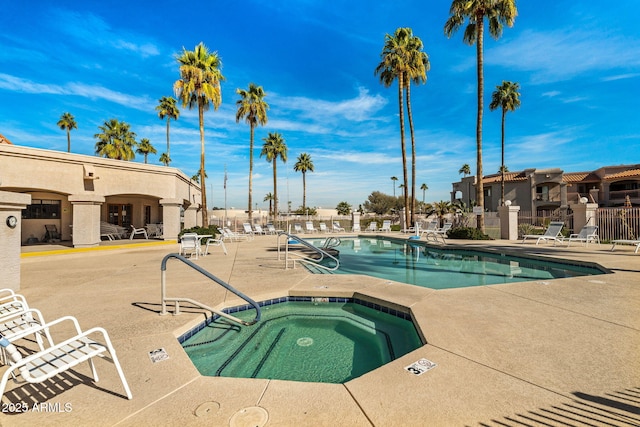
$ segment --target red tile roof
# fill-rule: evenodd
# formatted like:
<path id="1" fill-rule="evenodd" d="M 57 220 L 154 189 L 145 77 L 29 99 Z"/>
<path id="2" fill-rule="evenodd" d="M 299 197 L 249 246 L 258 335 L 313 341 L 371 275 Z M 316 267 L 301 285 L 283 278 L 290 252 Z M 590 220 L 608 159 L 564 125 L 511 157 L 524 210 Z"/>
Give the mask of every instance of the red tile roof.
<path id="1" fill-rule="evenodd" d="M 519 172 L 505 172 L 505 182 L 511 182 L 526 181 L 527 177 L 523 170 Z M 501 174 L 491 174 L 493 175 L 488 175 L 483 178 L 483 183 L 488 183 L 501 182 Z"/>
<path id="2" fill-rule="evenodd" d="M 624 178 L 640 178 L 640 169 L 632 169 L 608 175 L 605 175 L 604 179 L 607 180 L 614 180 Z"/>

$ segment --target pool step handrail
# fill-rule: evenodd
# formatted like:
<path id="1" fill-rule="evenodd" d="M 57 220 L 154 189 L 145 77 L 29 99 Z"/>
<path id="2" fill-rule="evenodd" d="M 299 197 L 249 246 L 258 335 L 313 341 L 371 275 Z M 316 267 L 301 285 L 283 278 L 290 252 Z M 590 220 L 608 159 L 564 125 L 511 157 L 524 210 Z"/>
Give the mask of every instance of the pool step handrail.
<path id="1" fill-rule="evenodd" d="M 324 249 L 333 248 L 337 247 L 341 244 L 341 240 L 337 237 L 335 237 L 331 236 L 326 239 L 322 247 Z"/>
<path id="2" fill-rule="evenodd" d="M 277 244 L 278 260 L 281 259 L 280 255 L 281 249 L 280 238 L 285 235 L 287 238 L 285 245 L 285 269 L 288 269 L 289 263 L 289 247 L 290 241 L 294 241 L 319 254 L 320 254 L 320 259 L 315 259 L 297 255 L 297 257 L 292 259 L 293 263 L 293 268 L 295 268 L 295 261 L 312 264 L 315 267 L 321 268 L 330 271 L 334 271 L 338 269 L 340 264 L 338 259 L 324 250 L 312 244 L 298 236 L 281 230 L 278 234 Z M 320 263 L 325 257 L 335 261 L 335 266 L 331 267 L 325 266 Z"/>
<path id="3" fill-rule="evenodd" d="M 164 315 L 168 314 L 167 309 L 167 302 L 173 302 L 175 305 L 174 315 L 180 314 L 180 302 L 188 303 L 197 306 L 227 319 L 246 326 L 250 326 L 260 321 L 261 315 L 261 310 L 259 304 L 226 282 L 212 274 L 206 270 L 187 259 L 183 256 L 176 253 L 170 253 L 163 258 L 161 265 L 161 301 L 162 307 L 160 315 Z M 256 311 L 256 315 L 254 319 L 248 322 L 218 310 L 212 308 L 206 305 L 189 298 L 170 298 L 166 296 L 166 266 L 169 259 L 174 258 L 181 261 L 187 265 L 241 298 L 246 301 L 254 307 Z"/>

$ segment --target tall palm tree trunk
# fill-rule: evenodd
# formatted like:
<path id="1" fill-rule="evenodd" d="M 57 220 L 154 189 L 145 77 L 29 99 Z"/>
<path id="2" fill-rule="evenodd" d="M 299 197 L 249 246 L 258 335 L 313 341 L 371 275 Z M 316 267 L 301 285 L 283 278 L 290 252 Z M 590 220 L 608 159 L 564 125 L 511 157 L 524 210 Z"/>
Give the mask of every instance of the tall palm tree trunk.
<path id="1" fill-rule="evenodd" d="M 411 176 L 411 213 L 410 217 L 412 222 L 407 226 L 414 224 L 415 220 L 415 202 L 416 198 L 415 196 L 416 184 L 415 180 L 416 172 L 416 156 L 415 139 L 410 98 L 410 80 L 406 85 L 406 92 L 407 110 L 410 130 L 411 144 L 412 165 Z"/>
<path id="2" fill-rule="evenodd" d="M 408 177 L 406 153 L 405 132 L 404 114 L 403 97 L 403 87 L 404 85 L 402 72 L 398 77 L 398 81 L 399 87 L 398 91 L 399 103 L 400 128 L 401 136 L 401 150 L 402 154 L 404 187 L 403 196 L 405 212 L 405 227 L 410 227 L 410 217 L 408 197 Z"/>
<path id="3" fill-rule="evenodd" d="M 303 170 L 302 174 L 303 176 L 303 213 L 306 213 L 306 174 Z"/>
<path id="4" fill-rule="evenodd" d="M 483 66 L 483 47 L 484 25 L 484 16 L 478 16 L 476 21 L 477 23 L 477 38 L 476 42 L 477 54 L 477 68 L 478 94 L 476 135 L 477 141 L 477 168 L 476 197 L 478 206 L 482 207 L 483 211 L 477 216 L 477 228 L 484 233 L 485 228 L 484 221 L 484 196 L 482 150 L 482 133 L 483 111 L 483 93 L 484 89 Z"/>
<path id="5" fill-rule="evenodd" d="M 207 199 L 206 195 L 205 174 L 205 152 L 204 129 L 204 106 L 200 100 L 198 109 L 199 111 L 199 127 L 201 143 L 200 175 L 201 194 L 202 224 L 203 227 L 208 227 Z"/>
<path id="6" fill-rule="evenodd" d="M 167 120 L 167 124 L 166 127 L 167 127 L 166 131 L 167 149 L 167 156 L 170 157 L 170 142 L 169 138 L 170 130 L 170 119 L 168 116 Z"/>
<path id="7" fill-rule="evenodd" d="M 68 151 L 70 154 L 70 130 L 67 126 L 67 128 L 66 132 L 67 130 L 68 147 Z"/>
<path id="8" fill-rule="evenodd" d="M 273 175 L 274 195 L 274 217 L 277 216 L 277 204 L 278 200 L 277 195 L 277 174 L 276 172 L 277 156 L 274 156 L 273 163 Z"/>
<path id="9" fill-rule="evenodd" d="M 504 157 L 505 151 L 505 128 L 506 110 L 504 107 L 502 110 L 502 121 L 501 128 L 502 132 L 501 145 L 501 205 L 504 206 L 505 194 L 505 161 Z"/>
<path id="10" fill-rule="evenodd" d="M 252 181 L 253 159 L 254 133 L 254 126 L 252 122 L 250 125 L 250 158 L 249 179 L 249 183 L 248 206 L 248 216 L 250 223 L 252 219 Z M 274 216 L 275 218 L 275 213 Z"/>

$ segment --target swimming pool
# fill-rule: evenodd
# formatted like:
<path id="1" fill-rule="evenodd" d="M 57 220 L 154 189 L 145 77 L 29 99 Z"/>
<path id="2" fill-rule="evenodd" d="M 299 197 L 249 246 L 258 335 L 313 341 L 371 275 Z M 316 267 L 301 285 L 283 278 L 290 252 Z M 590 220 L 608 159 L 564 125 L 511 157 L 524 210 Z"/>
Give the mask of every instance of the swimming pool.
<path id="1" fill-rule="evenodd" d="M 608 273 L 605 269 L 597 266 L 547 258 L 516 256 L 494 252 L 453 248 L 438 248 L 427 245 L 423 242 L 388 238 L 358 237 L 360 238 L 340 238 L 340 245 L 334 248 L 339 252 L 340 267 L 333 274 L 362 274 L 434 289 L 441 289 L 532 281 L 542 281 L 560 278 L 602 274 Z M 308 241 L 320 248 L 324 243 L 325 239 L 312 239 Z M 326 270 L 310 268 L 313 273 L 326 274 Z"/>
<path id="2" fill-rule="evenodd" d="M 287 297 L 284 302 L 273 304 L 262 303 L 262 320 L 252 327 L 240 327 L 220 318 L 178 339 L 194 364 L 202 375 L 244 378 L 262 378 L 312 382 L 343 383 L 379 367 L 423 345 L 408 312 L 399 311 L 354 298 L 331 298 Z M 250 319 L 254 315 L 250 309 L 233 314 L 240 318 Z"/>

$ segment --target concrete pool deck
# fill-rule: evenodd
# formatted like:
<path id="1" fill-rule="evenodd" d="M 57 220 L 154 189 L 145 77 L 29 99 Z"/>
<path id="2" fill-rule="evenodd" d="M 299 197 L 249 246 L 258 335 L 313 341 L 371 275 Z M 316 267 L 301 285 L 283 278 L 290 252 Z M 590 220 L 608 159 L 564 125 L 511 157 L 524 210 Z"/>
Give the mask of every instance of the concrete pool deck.
<path id="1" fill-rule="evenodd" d="M 167 253 L 179 251 L 176 243 L 111 242 L 94 250 L 79 251 L 61 247 L 24 247 L 21 262 L 21 291 L 32 306 L 41 310 L 48 321 L 69 314 L 77 317 L 83 329 L 102 325 L 109 333 L 134 396 L 127 401 L 113 365 L 100 359 L 95 363 L 101 380 L 93 384 L 87 364 L 43 384 L 29 385 L 9 383 L 2 401 L 1 426 L 65 425 L 110 426 L 185 425 L 192 426 L 302 426 L 601 425 L 640 425 L 640 256 L 630 247 L 621 247 L 610 253 L 611 245 L 556 246 L 503 241 L 473 242 L 448 240 L 450 246 L 493 248 L 597 263 L 615 272 L 607 275 L 441 290 L 432 290 L 365 276 L 341 275 L 312 275 L 302 268 L 285 270 L 283 261 L 277 261 L 276 236 L 258 236 L 251 242 L 227 242 L 228 256 L 218 247 L 195 262 L 257 301 L 289 295 L 341 296 L 362 295 L 409 307 L 428 344 L 386 365 L 345 384 L 300 383 L 276 380 L 202 377 L 194 367 L 175 338 L 205 318 L 202 311 L 183 306 L 181 315 L 160 316 L 160 262 Z M 241 300 L 181 263 L 170 259 L 167 270 L 168 296 L 188 297 L 217 308 L 239 304 Z M 424 357 L 438 366 L 418 377 L 403 368 Z M 162 347 L 170 358 L 153 364 L 148 353 Z M 26 413 L 9 413 L 14 404 L 27 403 Z"/>

